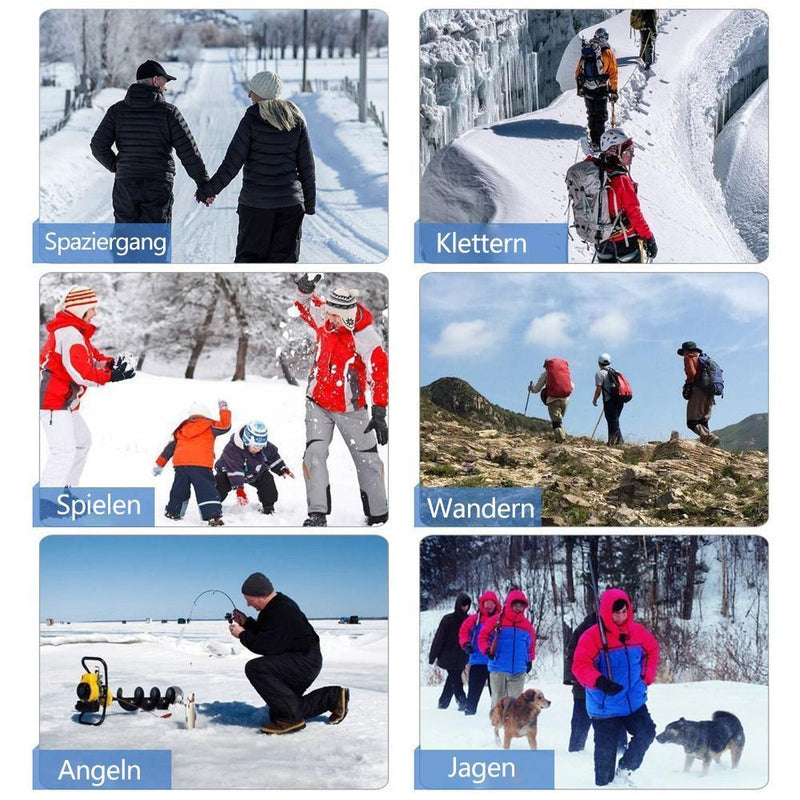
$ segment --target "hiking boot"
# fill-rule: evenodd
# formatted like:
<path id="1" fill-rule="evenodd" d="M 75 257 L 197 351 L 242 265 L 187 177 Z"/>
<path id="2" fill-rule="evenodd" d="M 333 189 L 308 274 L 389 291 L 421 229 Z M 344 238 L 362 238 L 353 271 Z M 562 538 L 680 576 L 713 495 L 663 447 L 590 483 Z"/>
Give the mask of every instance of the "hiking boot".
<path id="1" fill-rule="evenodd" d="M 222 517 L 214 517 L 208 520 L 208 525 L 212 527 L 216 527 L 223 526 L 224 524 Z"/>
<path id="2" fill-rule="evenodd" d="M 303 527 L 327 527 L 327 521 L 326 514 L 319 512 L 310 512 L 307 519 L 303 523 Z"/>
<path id="3" fill-rule="evenodd" d="M 721 441 L 719 437 L 711 432 L 708 437 L 707 445 L 713 448 L 719 447 Z"/>
<path id="4" fill-rule="evenodd" d="M 280 720 L 276 720 L 269 723 L 262 725 L 260 729 L 261 732 L 270 735 L 278 735 L 287 734 L 299 731 L 306 727 L 306 722 L 303 720 L 293 722 Z"/>
<path id="5" fill-rule="evenodd" d="M 274 505 L 264 505 L 266 506 L 262 506 L 262 513 L 266 515 L 270 515 L 274 514 Z"/>
<path id="6" fill-rule="evenodd" d="M 380 525 L 385 524 L 388 520 L 388 512 L 384 513 L 386 514 L 371 516 L 367 516 L 366 522 L 368 526 Z"/>
<path id="7" fill-rule="evenodd" d="M 618 767 L 616 771 L 615 777 L 613 782 L 615 785 L 624 786 L 632 788 L 636 788 L 636 785 L 632 778 L 633 770 L 625 768 Z"/>
<path id="8" fill-rule="evenodd" d="M 168 519 L 177 521 L 183 519 L 180 515 L 167 511 L 166 510 L 164 516 Z"/>
<path id="9" fill-rule="evenodd" d="M 348 713 L 349 699 L 349 689 L 344 687 L 339 687 L 339 695 L 335 704 L 331 711 L 330 716 L 328 720 L 328 724 L 338 724 L 342 722 Z"/>

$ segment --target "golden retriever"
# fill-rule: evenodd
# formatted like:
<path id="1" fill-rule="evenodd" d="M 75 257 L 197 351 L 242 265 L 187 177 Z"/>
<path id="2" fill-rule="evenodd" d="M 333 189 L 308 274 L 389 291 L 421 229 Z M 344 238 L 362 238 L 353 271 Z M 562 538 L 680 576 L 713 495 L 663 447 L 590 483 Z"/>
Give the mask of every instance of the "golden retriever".
<path id="1" fill-rule="evenodd" d="M 517 699 L 507 696 L 499 699 L 490 712 L 490 721 L 494 728 L 496 744 L 500 744 L 499 730 L 502 726 L 504 731 L 503 748 L 509 749 L 512 738 L 526 736 L 531 750 L 537 750 L 537 722 L 540 712 L 551 705 L 551 701 L 547 700 L 542 692 L 536 689 L 526 689 Z"/>

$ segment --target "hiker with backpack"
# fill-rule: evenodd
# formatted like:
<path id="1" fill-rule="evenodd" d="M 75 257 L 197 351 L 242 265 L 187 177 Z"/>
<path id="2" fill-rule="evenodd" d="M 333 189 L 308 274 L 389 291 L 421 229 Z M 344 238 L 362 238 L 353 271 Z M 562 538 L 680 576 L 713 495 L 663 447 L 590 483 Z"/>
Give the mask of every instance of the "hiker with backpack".
<path id="1" fill-rule="evenodd" d="M 658 10 L 632 10 L 630 14 L 630 27 L 634 30 L 638 31 L 640 35 L 640 48 L 639 55 L 645 70 L 649 70 L 655 59 L 655 41 L 657 36 Z"/>
<path id="2" fill-rule="evenodd" d="M 598 358 L 598 370 L 595 375 L 595 389 L 592 403 L 595 408 L 602 393 L 603 411 L 608 427 L 608 446 L 614 446 L 624 443 L 620 427 L 619 419 L 625 403 L 632 398 L 632 391 L 626 378 L 611 367 L 611 356 L 607 353 L 602 353 Z"/>
<path id="3" fill-rule="evenodd" d="M 595 256 L 599 263 L 644 263 L 647 258 L 654 259 L 658 251 L 655 239 L 642 213 L 637 195 L 638 185 L 630 178 L 630 168 L 634 154 L 634 141 L 620 128 L 611 128 L 601 136 L 601 152 L 599 156 L 591 156 L 569 168 L 565 177 L 573 213 L 575 231 L 580 239 L 595 247 Z"/>
<path id="4" fill-rule="evenodd" d="M 581 53 L 575 72 L 575 76 L 578 96 L 583 97 L 586 107 L 590 143 L 595 152 L 600 150 L 600 139 L 604 131 L 608 115 L 608 101 L 616 103 L 618 96 L 618 67 L 616 57 L 609 43 L 609 35 L 605 28 L 598 28 L 588 42 L 582 40 Z"/>
<path id="5" fill-rule="evenodd" d="M 527 390 L 532 393 L 541 393 L 540 397 L 547 407 L 553 429 L 554 438 L 557 443 L 563 443 L 566 439 L 566 434 L 563 427 L 563 419 L 566 413 L 569 397 L 575 388 L 570 376 L 569 365 L 565 359 L 557 358 L 550 358 L 545 360 L 543 365 L 544 369 L 536 383 L 530 382 Z"/>
<path id="6" fill-rule="evenodd" d="M 700 442 L 711 447 L 717 447 L 720 443 L 719 437 L 712 433 L 708 426 L 716 396 L 722 396 L 724 389 L 722 370 L 694 341 L 685 341 L 677 351 L 678 355 L 683 356 L 684 368 L 686 379 L 683 386 L 682 395 L 687 402 L 687 427 L 700 437 Z"/>

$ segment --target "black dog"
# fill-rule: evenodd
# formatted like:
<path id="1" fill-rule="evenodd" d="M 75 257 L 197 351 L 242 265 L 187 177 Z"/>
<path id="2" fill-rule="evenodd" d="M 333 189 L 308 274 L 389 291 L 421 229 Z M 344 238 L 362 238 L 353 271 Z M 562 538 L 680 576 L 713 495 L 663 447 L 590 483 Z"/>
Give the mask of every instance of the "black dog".
<path id="1" fill-rule="evenodd" d="M 667 725 L 664 731 L 655 738 L 660 743 L 675 743 L 683 746 L 685 753 L 684 772 L 689 771 L 695 758 L 703 761 L 702 776 L 706 776 L 712 759 L 719 763 L 721 756 L 726 750 L 730 750 L 732 768 L 737 768 L 745 742 L 745 737 L 742 725 L 738 718 L 731 713 L 723 711 L 715 711 L 710 721 L 689 721 L 682 718 Z"/>

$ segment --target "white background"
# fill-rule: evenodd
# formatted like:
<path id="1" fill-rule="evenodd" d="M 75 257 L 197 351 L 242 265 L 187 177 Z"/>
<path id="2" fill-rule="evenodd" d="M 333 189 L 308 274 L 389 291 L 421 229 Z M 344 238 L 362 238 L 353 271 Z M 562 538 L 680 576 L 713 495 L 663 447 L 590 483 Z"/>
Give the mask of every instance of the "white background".
<path id="1" fill-rule="evenodd" d="M 38 14 L 49 7 L 106 6 L 102 3 L 16 2 L 5 8 L 2 144 L 3 263 L 3 438 L 7 445 L 3 454 L 2 609 L 6 645 L 2 656 L 2 782 L 9 798 L 31 793 L 32 751 L 38 739 L 38 543 L 44 531 L 31 529 L 31 490 L 38 472 L 37 338 L 38 278 L 44 268 L 31 265 L 31 227 L 38 210 Z M 413 223 L 417 216 L 418 134 L 417 42 L 419 12 L 451 3 L 398 2 L 375 5 L 390 13 L 390 258 L 380 267 L 390 279 L 391 343 L 390 460 L 392 518 L 381 531 L 390 544 L 390 779 L 381 797 L 409 797 L 413 784 L 413 750 L 417 742 L 418 543 L 424 532 L 413 529 L 413 487 L 417 481 L 418 363 L 418 280 L 425 268 L 413 265 Z M 771 163 L 772 169 L 770 257 L 761 268 L 771 280 L 771 375 L 775 401 L 770 405 L 771 441 L 770 521 L 757 532 L 769 538 L 772 592 L 770 783 L 758 797 L 784 797 L 796 792 L 797 715 L 796 576 L 800 552 L 793 498 L 796 492 L 797 410 L 794 396 L 797 383 L 798 190 L 797 167 L 798 114 L 796 16 L 789 3 L 766 0 L 758 5 L 770 14 Z M 315 755 L 304 750 L 302 735 L 297 737 L 298 766 Z M 608 4 L 541 2 L 540 7 L 604 6 Z M 694 7 L 753 7 L 745 3 L 689 3 Z M 308 3 L 320 7 L 359 7 L 355 2 Z M 255 764 L 220 763 L 219 770 L 259 767 Z M 181 2 L 146 3 L 153 7 L 197 6 Z M 227 3 L 231 7 L 264 7 L 264 3 Z M 302 7 L 300 3 L 278 2 L 273 7 Z M 563 790 L 560 797 L 589 793 Z M 511 5 L 473 2 L 474 7 Z M 729 271 L 728 265 L 699 270 Z M 292 798 L 317 795 L 299 790 Z M 222 792 L 208 792 L 203 797 L 223 797 Z M 106 568 L 99 556 L 95 569 Z"/>

